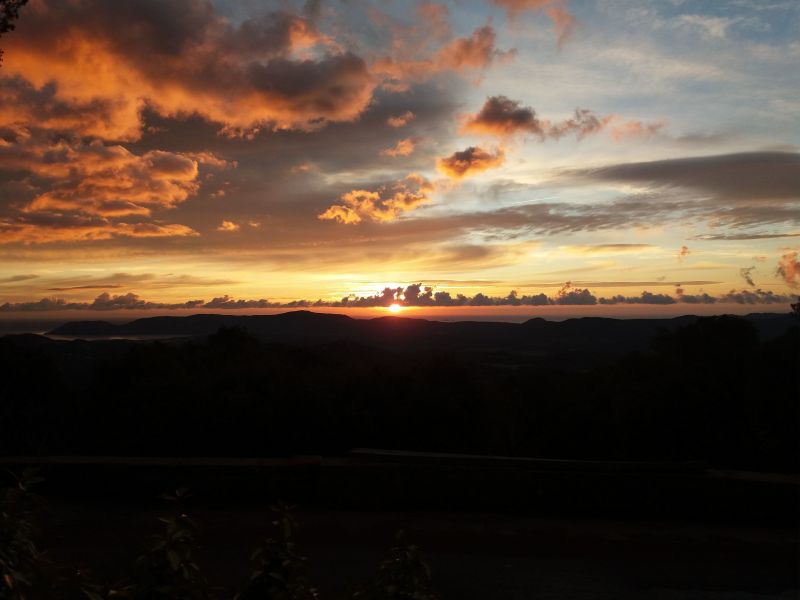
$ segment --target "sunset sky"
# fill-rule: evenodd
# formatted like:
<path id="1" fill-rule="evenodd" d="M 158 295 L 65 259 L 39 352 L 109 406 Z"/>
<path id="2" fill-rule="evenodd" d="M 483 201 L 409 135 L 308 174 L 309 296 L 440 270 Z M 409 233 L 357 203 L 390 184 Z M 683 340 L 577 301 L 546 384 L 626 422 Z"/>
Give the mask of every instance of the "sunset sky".
<path id="1" fill-rule="evenodd" d="M 303 2 L 251 0 L 32 0 L 22 9 L 16 30 L 3 36 L 0 72 L 0 310 L 10 314 L 44 310 L 135 308 L 145 310 L 259 308 L 301 300 L 360 305 L 561 304 L 582 315 L 587 304 L 668 306 L 673 313 L 706 310 L 785 310 L 800 284 L 800 2 L 793 0 L 462 0 L 447 2 L 329 0 Z"/>

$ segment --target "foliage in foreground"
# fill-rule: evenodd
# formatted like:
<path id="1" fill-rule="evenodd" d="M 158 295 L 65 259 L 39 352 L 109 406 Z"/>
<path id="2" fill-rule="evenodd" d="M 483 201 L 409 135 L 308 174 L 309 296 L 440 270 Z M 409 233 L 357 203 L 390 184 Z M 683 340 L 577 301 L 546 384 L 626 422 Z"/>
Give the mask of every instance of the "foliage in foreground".
<path id="1" fill-rule="evenodd" d="M 388 556 L 380 565 L 378 574 L 374 581 L 363 591 L 354 594 L 354 600 L 438 600 L 438 596 L 432 591 L 430 567 L 423 561 L 418 547 L 410 544 L 406 541 L 405 535 L 402 531 L 397 534 L 397 543 L 390 551 Z"/>
<path id="2" fill-rule="evenodd" d="M 276 529 L 276 535 L 267 539 L 264 544 L 255 550 L 252 555 L 253 569 L 250 578 L 235 600 L 260 600 L 264 599 L 285 600 L 315 600 L 318 596 L 317 589 L 309 582 L 307 574 L 307 558 L 299 552 L 294 535 L 298 525 L 292 516 L 289 506 L 279 503 L 271 508 L 280 517 L 272 523 Z"/>
<path id="3" fill-rule="evenodd" d="M 173 507 L 171 513 L 159 519 L 162 531 L 152 536 L 143 553 L 135 562 L 126 581 L 111 583 L 100 581 L 89 572 L 65 568 L 48 562 L 40 548 L 37 515 L 42 503 L 29 489 L 41 480 L 27 471 L 13 486 L 0 489 L 0 600 L 220 600 L 227 597 L 236 600 L 317 600 L 320 594 L 310 579 L 308 561 L 299 548 L 295 536 L 298 526 L 288 505 L 279 503 L 272 507 L 277 517 L 272 523 L 274 531 L 251 555 L 251 573 L 238 592 L 211 589 L 196 558 L 200 528 L 187 513 L 185 504 L 190 495 L 184 488 L 163 496 Z M 351 600 L 439 600 L 432 590 L 430 569 L 422 559 L 418 547 L 407 543 L 401 531 L 375 577 L 352 594 Z"/>
<path id="4" fill-rule="evenodd" d="M 0 600 L 25 600 L 28 590 L 32 589 L 40 578 L 43 562 L 41 553 L 36 543 L 35 510 L 38 502 L 36 497 L 30 492 L 30 487 L 39 481 L 32 472 L 26 471 L 19 477 L 15 477 L 15 484 L 0 490 Z"/>

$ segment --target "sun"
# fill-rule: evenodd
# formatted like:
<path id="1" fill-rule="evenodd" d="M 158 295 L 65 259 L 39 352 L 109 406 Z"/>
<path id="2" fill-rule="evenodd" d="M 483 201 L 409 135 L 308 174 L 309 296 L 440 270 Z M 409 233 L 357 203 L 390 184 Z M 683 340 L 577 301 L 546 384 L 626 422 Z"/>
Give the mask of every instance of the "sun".
<path id="1" fill-rule="evenodd" d="M 402 307 L 401 305 L 397 303 L 392 303 L 388 308 L 389 312 L 396 314 L 402 311 Z"/>

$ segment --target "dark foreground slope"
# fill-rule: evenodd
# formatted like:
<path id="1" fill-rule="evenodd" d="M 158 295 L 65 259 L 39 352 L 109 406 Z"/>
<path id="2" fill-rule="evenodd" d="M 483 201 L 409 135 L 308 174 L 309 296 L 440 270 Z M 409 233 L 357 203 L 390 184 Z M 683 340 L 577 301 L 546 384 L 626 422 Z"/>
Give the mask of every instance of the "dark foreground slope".
<path id="1" fill-rule="evenodd" d="M 0 453 L 153 456 L 277 456 L 295 454 L 338 455 L 356 447 L 589 460 L 703 461 L 716 468 L 798 472 L 798 329 L 788 315 L 749 320 L 735 317 L 692 318 L 659 322 L 582 319 L 555 324 L 536 320 L 519 325 L 483 323 L 443 323 L 398 319 L 359 321 L 337 316 L 295 313 L 276 317 L 206 316 L 140 320 L 126 326 L 126 331 L 193 334 L 193 339 L 162 342 L 104 341 L 55 341 L 39 336 L 9 336 L 0 341 Z M 226 327 L 205 337 L 201 332 L 223 325 L 247 325 L 247 330 Z"/>

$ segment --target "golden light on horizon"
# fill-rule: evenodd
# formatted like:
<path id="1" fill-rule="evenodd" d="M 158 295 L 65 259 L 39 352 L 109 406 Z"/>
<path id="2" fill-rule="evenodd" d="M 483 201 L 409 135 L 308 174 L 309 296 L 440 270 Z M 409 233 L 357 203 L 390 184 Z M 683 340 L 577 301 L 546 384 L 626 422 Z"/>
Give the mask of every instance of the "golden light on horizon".
<path id="1" fill-rule="evenodd" d="M 388 308 L 389 312 L 396 314 L 400 313 L 402 309 L 401 305 L 397 303 L 392 303 Z"/>

